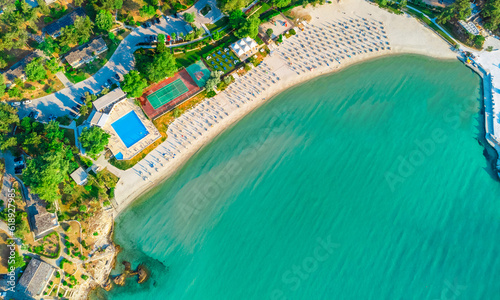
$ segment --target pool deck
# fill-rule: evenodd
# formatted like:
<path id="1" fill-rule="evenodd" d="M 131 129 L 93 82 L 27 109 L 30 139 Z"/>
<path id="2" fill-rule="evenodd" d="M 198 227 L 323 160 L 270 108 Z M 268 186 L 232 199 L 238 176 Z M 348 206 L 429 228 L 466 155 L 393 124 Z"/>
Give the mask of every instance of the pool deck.
<path id="1" fill-rule="evenodd" d="M 148 120 L 138 106 L 137 106 L 127 99 L 115 105 L 111 110 L 109 118 L 103 128 L 107 132 L 111 134 L 110 140 L 108 146 L 112 153 L 116 155 L 121 152 L 124 160 L 130 159 L 161 137 L 160 133 L 150 120 Z M 150 133 L 129 148 L 127 148 L 112 126 L 113 123 L 130 112 L 134 111 L 148 131 Z"/>

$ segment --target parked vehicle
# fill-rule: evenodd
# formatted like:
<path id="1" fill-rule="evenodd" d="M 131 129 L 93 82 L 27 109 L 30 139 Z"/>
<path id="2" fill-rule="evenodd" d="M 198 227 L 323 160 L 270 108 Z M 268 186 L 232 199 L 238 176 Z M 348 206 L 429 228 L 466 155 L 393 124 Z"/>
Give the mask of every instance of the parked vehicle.
<path id="1" fill-rule="evenodd" d="M 120 80 L 120 77 L 118 73 L 114 73 L 116 74 L 114 75 L 117 80 Z"/>
<path id="2" fill-rule="evenodd" d="M 80 99 L 80 103 L 84 103 L 86 99 L 85 95 L 84 97 L 83 95 Z"/>
<path id="3" fill-rule="evenodd" d="M 111 86 L 113 84 L 112 80 L 108 78 L 107 81 L 107 83 Z"/>
<path id="4" fill-rule="evenodd" d="M 15 174 L 18 175 L 22 174 L 22 170 L 24 169 L 24 166 L 18 166 L 20 167 L 15 167 Z"/>
<path id="5" fill-rule="evenodd" d="M 11 106 L 16 107 L 16 106 L 20 106 L 22 104 L 19 102 L 11 102 L 11 104 L 10 102 Z"/>
<path id="6" fill-rule="evenodd" d="M 23 167 L 25 166 L 25 162 L 23 157 L 21 156 L 14 158 L 14 164 L 15 168 Z"/>
<path id="7" fill-rule="evenodd" d="M 75 113 L 73 112 L 72 112 L 69 113 L 72 118 L 75 118 L 79 116 Z"/>
<path id="8" fill-rule="evenodd" d="M 33 102 L 30 100 L 25 100 L 24 103 L 26 104 L 30 104 Z"/>
<path id="9" fill-rule="evenodd" d="M 147 28 L 148 27 L 146 23 L 143 23 L 142 26 L 143 28 Z"/>
<path id="10" fill-rule="evenodd" d="M 40 112 L 39 114 L 39 111 L 35 111 L 33 117 L 36 121 L 37 120 L 39 116 Z"/>
<path id="11" fill-rule="evenodd" d="M 160 24 L 160 18 L 156 18 L 155 20 L 156 24 Z"/>
<path id="12" fill-rule="evenodd" d="M 34 111 L 31 111 L 28 115 L 29 118 L 33 118 L 34 116 Z"/>

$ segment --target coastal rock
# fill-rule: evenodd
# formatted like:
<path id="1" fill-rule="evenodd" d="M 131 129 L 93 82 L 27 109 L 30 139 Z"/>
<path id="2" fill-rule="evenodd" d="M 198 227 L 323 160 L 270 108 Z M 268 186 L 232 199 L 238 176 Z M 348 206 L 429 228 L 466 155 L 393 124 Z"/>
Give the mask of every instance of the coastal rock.
<path id="1" fill-rule="evenodd" d="M 146 281 L 148 278 L 149 277 L 148 274 L 146 267 L 143 265 L 139 265 L 137 269 L 138 279 L 138 283 L 140 284 Z"/>
<path id="2" fill-rule="evenodd" d="M 125 274 L 121 274 L 119 275 L 113 279 L 113 282 L 118 285 L 121 286 L 123 286 L 125 283 L 126 276 Z"/>
<path id="3" fill-rule="evenodd" d="M 105 283 L 102 287 L 107 291 L 110 291 L 112 287 L 112 283 L 110 279 L 108 278 Z"/>
<path id="4" fill-rule="evenodd" d="M 123 261 L 122 264 L 124 265 L 125 269 L 125 273 L 127 273 L 131 271 L 131 263 L 127 261 Z"/>

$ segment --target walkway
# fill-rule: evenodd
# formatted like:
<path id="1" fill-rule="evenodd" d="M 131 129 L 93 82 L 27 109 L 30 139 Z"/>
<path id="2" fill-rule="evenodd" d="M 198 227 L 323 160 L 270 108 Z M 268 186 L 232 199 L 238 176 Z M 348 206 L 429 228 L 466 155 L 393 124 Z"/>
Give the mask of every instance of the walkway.
<path id="1" fill-rule="evenodd" d="M 69 87 L 73 85 L 74 84 L 70 81 L 69 80 L 64 74 L 65 73 L 59 72 L 57 74 L 56 72 L 56 77 L 62 82 L 65 87 Z"/>

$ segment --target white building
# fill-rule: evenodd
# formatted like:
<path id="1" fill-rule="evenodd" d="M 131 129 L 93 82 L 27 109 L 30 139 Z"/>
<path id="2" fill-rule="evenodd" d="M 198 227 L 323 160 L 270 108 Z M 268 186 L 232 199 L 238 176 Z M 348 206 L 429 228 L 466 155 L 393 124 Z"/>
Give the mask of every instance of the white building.
<path id="1" fill-rule="evenodd" d="M 87 183 L 88 175 L 82 167 L 80 167 L 77 169 L 70 175 L 72 179 L 76 182 L 77 185 L 84 185 Z"/>

